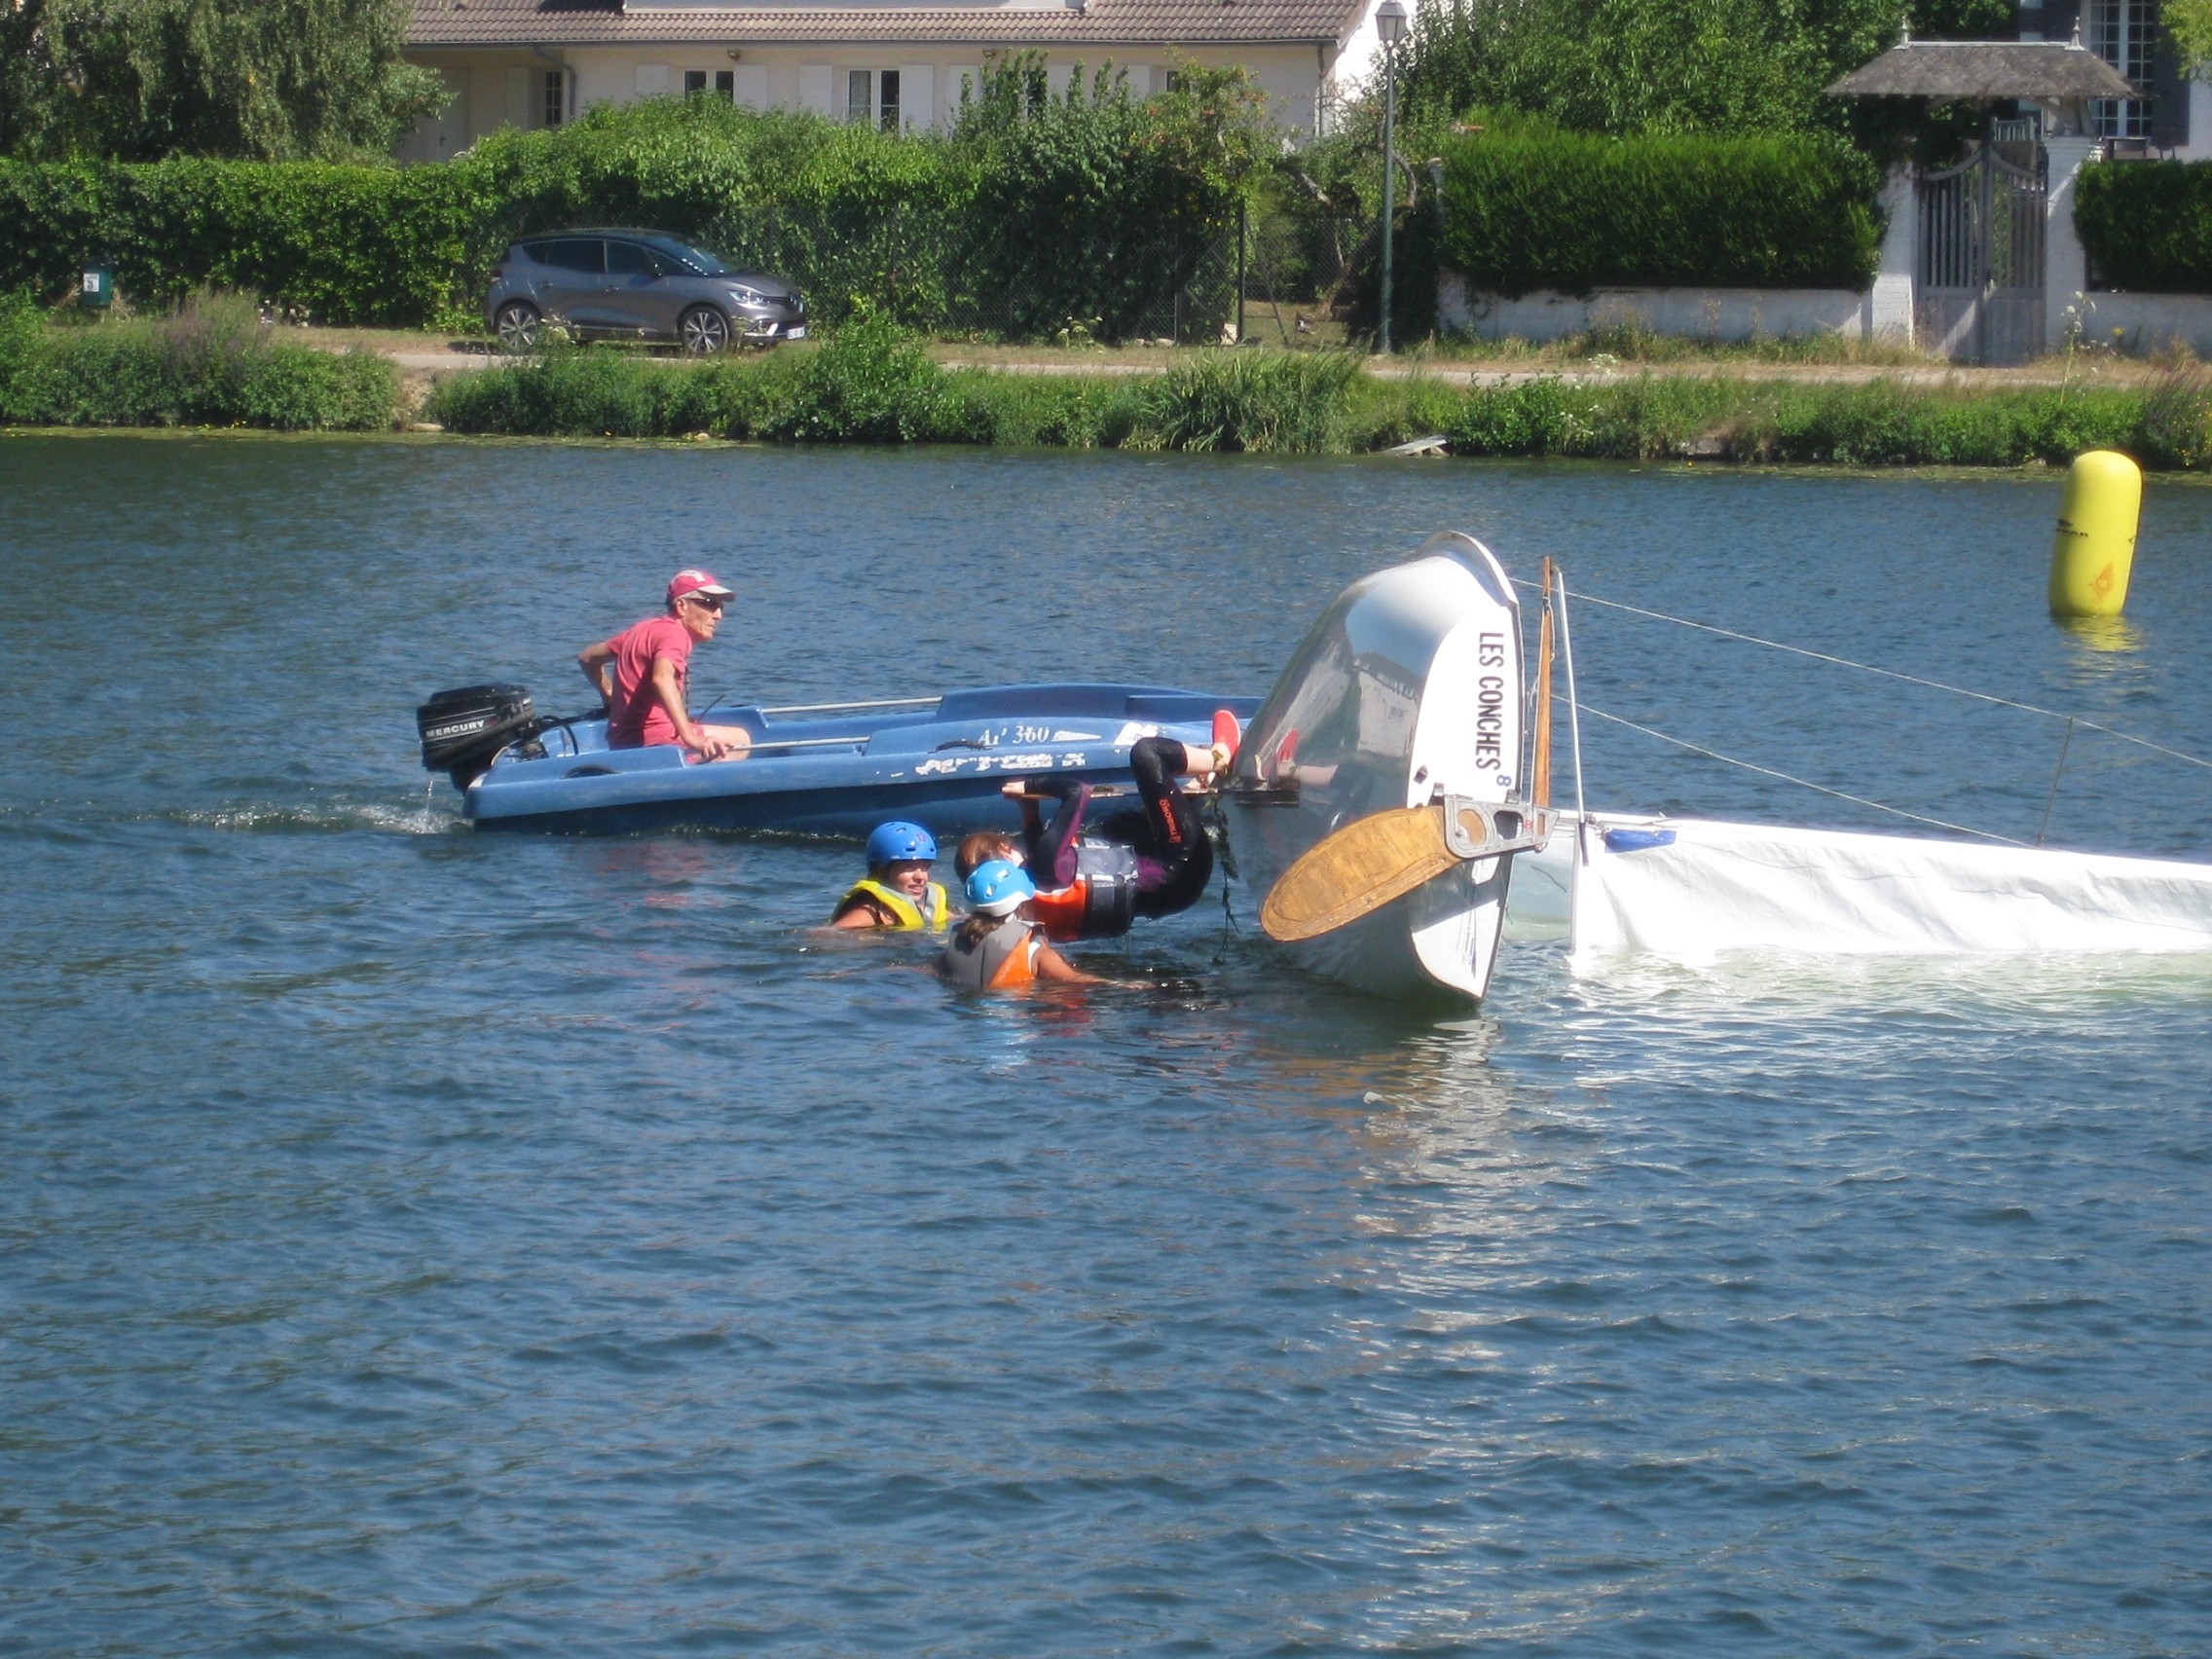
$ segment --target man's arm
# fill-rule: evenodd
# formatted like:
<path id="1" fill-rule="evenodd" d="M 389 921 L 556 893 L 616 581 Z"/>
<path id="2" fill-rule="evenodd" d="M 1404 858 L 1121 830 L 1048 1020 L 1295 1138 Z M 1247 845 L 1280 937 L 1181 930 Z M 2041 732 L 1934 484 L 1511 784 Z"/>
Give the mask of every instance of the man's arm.
<path id="1" fill-rule="evenodd" d="M 682 690 L 675 662 L 662 656 L 653 662 L 651 674 L 654 691 L 672 722 L 682 744 L 711 761 L 729 752 L 730 746 L 721 740 L 711 736 L 692 720 L 684 704 Z"/>
<path id="2" fill-rule="evenodd" d="M 611 643 L 604 642 L 588 646 L 578 654 L 577 661 L 587 680 L 601 698 L 604 705 L 611 706 L 613 691 L 610 669 L 615 655 Z"/>

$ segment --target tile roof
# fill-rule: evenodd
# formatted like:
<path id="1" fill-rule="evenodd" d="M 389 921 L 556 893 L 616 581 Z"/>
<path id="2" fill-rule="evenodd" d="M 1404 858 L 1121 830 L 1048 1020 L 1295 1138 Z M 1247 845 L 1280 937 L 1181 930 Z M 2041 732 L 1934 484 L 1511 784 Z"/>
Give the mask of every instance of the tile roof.
<path id="1" fill-rule="evenodd" d="M 658 11 L 617 0 L 415 0 L 406 43 L 413 47 L 518 45 L 925 42 L 988 45 L 1335 43 L 1348 34 L 1364 13 L 1366 0 L 1090 0 L 1088 5 L 926 7 L 672 6 Z"/>

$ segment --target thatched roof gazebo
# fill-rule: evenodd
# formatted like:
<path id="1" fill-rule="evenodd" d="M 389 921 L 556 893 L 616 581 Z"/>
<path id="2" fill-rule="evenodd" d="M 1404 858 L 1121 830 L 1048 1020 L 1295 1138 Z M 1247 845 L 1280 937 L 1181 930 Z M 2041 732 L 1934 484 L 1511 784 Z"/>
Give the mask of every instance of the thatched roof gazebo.
<path id="1" fill-rule="evenodd" d="M 1916 41 L 1908 39 L 1824 89 L 1826 95 L 1910 97 L 1936 102 L 1993 102 L 2017 99 L 2042 105 L 2057 116 L 2061 130 L 2081 131 L 2083 107 L 2090 99 L 2135 97 L 2139 93 L 2120 74 L 2078 42 Z"/>

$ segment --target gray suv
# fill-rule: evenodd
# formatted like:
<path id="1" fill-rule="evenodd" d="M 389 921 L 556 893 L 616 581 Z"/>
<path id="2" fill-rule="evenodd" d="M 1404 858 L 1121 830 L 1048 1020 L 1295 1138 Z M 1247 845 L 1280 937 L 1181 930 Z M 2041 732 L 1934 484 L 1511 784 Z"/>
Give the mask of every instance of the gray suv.
<path id="1" fill-rule="evenodd" d="M 561 324 L 578 338 L 619 338 L 675 341 L 689 354 L 718 354 L 735 342 L 762 347 L 805 336 L 807 316 L 801 292 L 783 277 L 733 271 L 712 254 L 666 236 L 643 231 L 580 230 L 532 237 L 512 244 L 493 271 L 486 306 L 486 319 L 503 350 L 522 350 L 535 347 L 548 321 Z"/>

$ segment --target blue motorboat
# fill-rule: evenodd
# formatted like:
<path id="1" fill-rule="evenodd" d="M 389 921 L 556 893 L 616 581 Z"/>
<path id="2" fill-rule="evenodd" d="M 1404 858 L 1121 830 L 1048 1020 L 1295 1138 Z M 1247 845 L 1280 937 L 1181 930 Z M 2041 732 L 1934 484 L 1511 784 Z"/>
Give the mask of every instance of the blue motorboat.
<path id="1" fill-rule="evenodd" d="M 910 819 L 943 837 L 1018 824 L 1017 809 L 1000 792 L 1010 777 L 1057 771 L 1102 787 L 1130 785 L 1129 748 L 1142 737 L 1159 734 L 1203 748 L 1217 709 L 1249 719 L 1259 700 L 1132 684 L 1078 682 L 995 686 L 908 699 L 714 710 L 713 723 L 745 728 L 752 750 L 741 759 L 701 762 L 678 746 L 608 749 L 605 719 L 535 717 L 519 686 L 483 686 L 440 694 L 418 715 L 425 766 L 450 773 L 464 792 L 464 815 L 482 829 L 620 833 L 682 827 L 863 837 L 885 819 Z"/>

